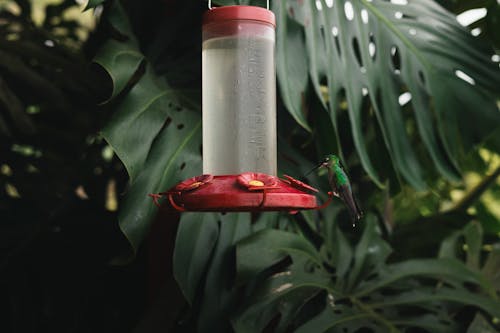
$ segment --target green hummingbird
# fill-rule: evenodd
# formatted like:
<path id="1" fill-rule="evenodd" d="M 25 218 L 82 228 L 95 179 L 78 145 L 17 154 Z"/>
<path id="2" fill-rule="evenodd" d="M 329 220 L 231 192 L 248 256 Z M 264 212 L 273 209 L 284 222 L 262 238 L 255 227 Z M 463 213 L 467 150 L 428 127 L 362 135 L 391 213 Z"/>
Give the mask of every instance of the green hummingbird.
<path id="1" fill-rule="evenodd" d="M 325 158 L 315 169 L 322 167 L 326 168 L 328 171 L 328 178 L 333 194 L 341 199 L 347 207 L 352 220 L 353 228 L 356 222 L 361 218 L 363 214 L 353 194 L 351 184 L 346 172 L 339 159 L 336 155 L 330 154 L 325 157 Z"/>

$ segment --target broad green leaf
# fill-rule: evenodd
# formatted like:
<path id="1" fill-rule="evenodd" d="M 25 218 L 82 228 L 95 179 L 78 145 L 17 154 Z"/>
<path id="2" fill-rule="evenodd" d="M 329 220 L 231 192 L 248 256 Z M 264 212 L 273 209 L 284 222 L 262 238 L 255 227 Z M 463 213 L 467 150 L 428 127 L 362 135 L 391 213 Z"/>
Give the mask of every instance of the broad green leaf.
<path id="1" fill-rule="evenodd" d="M 126 13 L 118 1 L 114 1 L 110 11 L 109 19 L 110 24 L 123 34 L 126 40 L 119 41 L 114 39 L 110 39 L 103 44 L 94 59 L 94 61 L 103 67 L 111 78 L 113 86 L 111 94 L 108 101 L 117 96 L 125 87 L 144 59 L 143 55 L 139 49 L 138 43 L 133 33 Z M 98 1 L 89 1 L 89 5 L 93 2 L 100 2 Z"/>
<path id="2" fill-rule="evenodd" d="M 298 328 L 295 332 L 298 333 L 318 332 L 317 333 L 325 332 L 332 328 L 340 326 L 339 333 L 343 329 L 344 332 L 349 332 L 359 328 L 366 324 L 371 315 L 358 312 L 351 308 L 343 305 L 338 306 L 326 306 L 322 312 Z M 376 329 L 372 324 L 370 329 Z"/>
<path id="3" fill-rule="evenodd" d="M 173 258 L 173 274 L 183 293 L 190 304 L 194 303 L 198 292 L 203 284 L 205 272 L 211 261 L 215 245 L 219 236 L 218 214 L 212 213 L 184 213 L 181 218 L 177 233 Z"/>
<path id="4" fill-rule="evenodd" d="M 192 111 L 184 109 L 175 103 L 175 92 L 170 90 L 160 82 L 156 82 L 153 72 L 148 71 L 126 96 L 117 107 L 115 114 L 103 130 L 103 136 L 125 165 L 130 176 L 130 186 L 122 204 L 119 214 L 120 227 L 131 243 L 135 252 L 148 231 L 151 219 L 158 209 L 152 203 L 147 194 L 165 191 L 181 180 L 200 173 L 201 169 L 201 160 L 198 152 L 201 139 L 201 121 L 199 115 Z"/>
<path id="5" fill-rule="evenodd" d="M 363 166 L 372 179 L 378 181 L 378 173 L 371 164 L 371 157 L 367 149 L 362 125 L 368 121 L 376 121 L 380 129 L 395 168 L 409 184 L 418 189 L 426 188 L 423 178 L 423 168 L 410 140 L 417 134 L 408 133 L 407 126 L 409 119 L 414 119 L 419 136 L 439 172 L 450 179 L 456 179 L 460 160 L 466 151 L 483 139 L 498 126 L 500 119 L 494 96 L 499 94 L 500 78 L 498 66 L 490 60 L 492 50 L 458 24 L 453 16 L 434 2 L 427 0 L 410 0 L 405 4 L 378 0 L 338 1 L 290 1 L 284 10 L 304 26 L 310 76 L 317 95 L 328 107 L 335 129 L 337 129 L 337 114 L 344 95 L 348 106 L 350 126 L 355 146 Z M 280 82 L 292 82 L 297 79 L 294 72 L 278 72 Z M 412 113 L 405 111 L 399 100 L 403 94 L 411 99 Z M 367 103 L 372 106 L 374 117 L 366 117 L 362 112 Z M 328 101 L 323 98 L 322 88 L 326 84 L 328 91 Z M 473 84 L 466 82 L 469 77 L 475 80 Z M 475 122 L 479 126 L 468 126 Z"/>
<path id="6" fill-rule="evenodd" d="M 354 264 L 352 268 L 349 272 L 349 289 L 353 288 L 359 281 L 360 275 L 364 275 L 365 276 L 381 267 L 385 262 L 391 251 L 390 246 L 378 235 L 376 218 L 372 215 L 368 215 L 364 218 L 365 226 L 364 231 L 362 236 L 354 251 Z"/>
<path id="7" fill-rule="evenodd" d="M 278 272 L 268 278 L 261 284 L 256 292 L 252 292 L 249 296 L 249 303 L 242 312 L 233 319 L 233 327 L 236 332 L 261 332 L 273 318 L 279 315 L 279 322 L 273 332 L 285 332 L 289 325 L 291 325 L 294 318 L 307 303 L 323 289 L 331 290 L 328 276 L 322 272 L 318 265 L 312 261 L 308 254 L 301 252 L 294 252 L 291 254 L 292 264 L 283 271 Z"/>
<path id="8" fill-rule="evenodd" d="M 84 10 L 85 11 L 89 9 L 91 9 L 96 7 L 104 3 L 107 0 L 88 0 L 87 4 Z"/>
<path id="9" fill-rule="evenodd" d="M 244 281 L 254 276 L 266 268 L 277 263 L 291 253 L 301 253 L 315 262 L 319 264 L 320 260 L 319 255 L 313 245 L 307 242 L 306 239 L 296 234 L 272 229 L 264 229 L 240 241 L 237 245 L 237 264 L 238 280 Z"/>
<path id="10" fill-rule="evenodd" d="M 353 250 L 345 236 L 336 224 L 333 228 L 332 238 L 330 242 L 332 242 L 334 246 L 330 245 L 332 253 L 332 263 L 335 267 L 338 278 L 336 281 L 336 287 L 340 289 L 344 289 L 350 281 L 348 277 L 349 270 L 353 259 Z"/>
<path id="11" fill-rule="evenodd" d="M 229 314 L 232 313 L 239 299 L 238 289 L 234 288 L 235 280 L 236 263 L 235 259 L 236 243 L 242 238 L 251 234 L 252 232 L 249 213 L 230 213 L 223 215 L 219 215 L 220 221 L 220 229 L 219 234 L 210 263 L 205 276 L 203 292 L 201 295 L 201 306 L 198 325 L 198 332 L 224 332 L 230 327 Z M 198 243 L 186 239 L 186 243 L 192 245 Z M 184 262 L 183 266 L 191 266 L 192 262 Z"/>
<path id="12" fill-rule="evenodd" d="M 286 12 L 286 0 L 274 1 L 273 9 L 276 13 L 277 27 L 277 37 L 276 41 L 277 55 L 277 71 L 281 96 L 288 110 L 298 123 L 305 128 L 311 130 L 304 115 L 307 81 L 307 58 L 302 30 L 299 24 L 289 18 Z"/>
<path id="13" fill-rule="evenodd" d="M 462 231 L 456 231 L 442 241 L 439 251 L 438 256 L 440 258 L 458 258 L 458 249 L 460 244 L 459 243 L 460 240 L 463 235 Z"/>
<path id="14" fill-rule="evenodd" d="M 487 259 L 482 268 L 482 273 L 492 284 L 494 288 L 498 291 L 500 291 L 500 244 L 496 244 L 492 247 L 492 251 L 488 255 Z"/>
<path id="15" fill-rule="evenodd" d="M 500 316 L 500 304 L 498 301 L 488 297 L 476 294 L 463 289 L 439 288 L 426 289 L 425 287 L 421 286 L 420 288 L 394 296 L 386 296 L 380 303 L 374 304 L 367 304 L 369 307 L 380 308 L 391 306 L 402 306 L 412 304 L 428 304 L 434 301 L 446 301 L 472 305 L 482 309 L 492 315 L 498 317 Z"/>
<path id="16" fill-rule="evenodd" d="M 144 58 L 135 44 L 129 41 L 121 42 L 110 39 L 102 46 L 94 59 L 94 61 L 104 68 L 111 78 L 113 85 L 113 89 L 109 100 L 117 96 L 126 86 L 132 76 L 138 68 Z"/>
<path id="17" fill-rule="evenodd" d="M 412 277 L 429 277 L 437 279 L 445 279 L 450 283 L 454 284 L 466 282 L 482 286 L 487 291 L 491 290 L 489 283 L 479 274 L 470 270 L 460 262 L 454 259 L 413 259 L 387 266 L 387 270 L 380 271 L 380 278 L 373 281 L 363 282 L 360 284 L 359 289 L 354 292 L 357 297 L 365 295 L 396 282 L 396 281 Z"/>
<path id="18" fill-rule="evenodd" d="M 474 270 L 479 270 L 480 266 L 481 253 L 481 249 L 483 240 L 483 232 L 482 228 L 480 224 L 476 222 L 472 222 L 467 225 L 464 230 L 465 241 L 467 245 L 466 265 L 470 268 Z"/>
<path id="19" fill-rule="evenodd" d="M 358 332 L 364 330 L 375 333 L 400 332 L 397 327 L 420 327 L 429 330 L 430 332 L 451 333 L 456 332 L 457 327 L 450 323 L 445 322 L 444 320 L 432 315 L 424 315 L 416 317 L 402 318 L 394 318 L 394 320 L 386 321 L 381 320 L 374 315 L 367 312 L 363 313 L 358 312 L 346 306 L 341 305 L 332 307 L 327 306 L 322 312 L 300 327 L 295 331 L 298 333 L 319 332 L 338 332 L 347 333 Z"/>
<path id="20" fill-rule="evenodd" d="M 118 156 L 133 155 L 130 149 L 150 150 L 142 169 L 135 180 L 131 180 L 131 184 L 123 201 L 119 214 L 120 227 L 130 242 L 135 252 L 148 231 L 151 220 L 158 208 L 153 204 L 147 194 L 165 191 L 180 181 L 201 172 L 201 159 L 199 155 L 199 148 L 201 139 L 200 122 L 199 115 L 191 111 L 183 109 L 179 112 L 167 114 L 172 119 L 171 124 L 167 126 L 168 122 L 165 118 L 165 126 L 154 140 L 150 146 L 145 142 L 142 146 L 136 142 L 128 147 L 119 146 L 124 148 Z M 134 131 L 148 131 L 147 122 L 142 126 L 138 120 L 136 126 L 131 128 L 128 136 L 132 135 Z M 118 138 L 109 135 L 105 132 L 105 137 L 112 147 L 116 147 L 116 143 L 120 143 Z M 163 101 L 159 103 L 163 105 L 168 104 L 166 96 Z M 142 133 L 134 132 L 139 138 Z M 128 97 L 134 96 L 131 91 Z"/>
<path id="21" fill-rule="evenodd" d="M 118 156 L 122 160 L 133 183 L 143 168 L 149 153 L 150 147 L 162 128 L 175 131 L 176 126 L 192 125 L 192 121 L 183 117 L 184 113 L 175 111 L 179 107 L 176 102 L 176 93 L 157 78 L 149 68 L 142 78 L 131 90 L 121 102 L 110 121 L 102 131 L 104 136 Z M 181 134 L 188 132 L 183 129 Z"/>
<path id="22" fill-rule="evenodd" d="M 482 314 L 478 313 L 475 317 L 473 321 L 467 330 L 467 333 L 497 333 L 498 331 L 492 327 L 488 321 Z"/>

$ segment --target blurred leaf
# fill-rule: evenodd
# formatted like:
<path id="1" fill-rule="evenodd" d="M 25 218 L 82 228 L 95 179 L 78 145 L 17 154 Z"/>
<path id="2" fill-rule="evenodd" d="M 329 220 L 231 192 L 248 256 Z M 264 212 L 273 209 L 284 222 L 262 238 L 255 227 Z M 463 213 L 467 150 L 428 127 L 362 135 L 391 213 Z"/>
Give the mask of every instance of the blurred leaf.
<path id="1" fill-rule="evenodd" d="M 104 68 L 112 79 L 113 86 L 113 90 L 108 100 L 112 99 L 118 95 L 126 86 L 144 58 L 138 49 L 137 45 L 130 41 L 122 42 L 110 39 L 102 46 L 94 59 L 94 61 Z"/>
<path id="2" fill-rule="evenodd" d="M 114 39 L 108 39 L 101 47 L 93 60 L 103 67 L 112 79 L 113 89 L 108 101 L 117 96 L 126 86 L 135 72 L 136 72 L 144 57 L 140 51 L 138 43 L 133 33 L 126 13 L 118 1 L 114 1 L 110 11 L 109 21 L 119 32 L 125 36 L 126 41 L 118 41 Z"/>
<path id="3" fill-rule="evenodd" d="M 292 324 L 296 316 L 302 307 L 324 288 L 328 288 L 328 276 L 316 270 L 317 266 L 305 252 L 295 252 L 291 254 L 292 260 L 292 264 L 284 271 L 274 274 L 259 285 L 259 289 L 250 295 L 248 303 L 243 312 L 235 316 L 232 322 L 236 332 L 247 332 L 249 333 L 260 332 L 279 314 L 279 322 L 272 332 L 285 332 L 288 326 Z M 237 260 L 241 260 L 238 255 Z"/>
<path id="4" fill-rule="evenodd" d="M 173 111 L 173 105 L 169 106 L 172 102 L 173 94 L 167 88 L 154 91 L 147 73 L 141 81 L 136 85 L 122 102 L 114 117 L 103 131 L 103 136 L 124 163 L 131 177 L 130 186 L 122 204 L 119 214 L 120 227 L 129 240 L 135 252 L 144 237 L 148 232 L 151 220 L 157 209 L 147 194 L 165 191 L 181 180 L 200 173 L 201 169 L 201 159 L 199 155 L 199 149 L 201 138 L 199 115 L 191 111 L 180 108 L 179 111 Z"/>
<path id="5" fill-rule="evenodd" d="M 85 11 L 89 9 L 95 8 L 96 7 L 102 4 L 108 0 L 88 0 L 88 2 L 84 10 Z"/>
<path id="6" fill-rule="evenodd" d="M 209 266 L 206 272 L 203 287 L 203 291 L 200 296 L 201 309 L 198 319 L 198 332 L 226 332 L 230 327 L 229 314 L 233 312 L 238 302 L 240 295 L 239 289 L 235 288 L 236 266 L 235 256 L 236 244 L 240 239 L 247 236 L 252 233 L 249 213 L 230 213 L 223 215 L 219 215 L 220 221 L 220 231 Z"/>
<path id="7" fill-rule="evenodd" d="M 25 111 L 22 103 L 12 90 L 9 87 L 4 80 L 0 76 L 0 102 L 8 112 L 8 113 L 16 126 L 23 134 L 30 135 L 34 134 L 36 130 L 35 126 Z"/>
<path id="8" fill-rule="evenodd" d="M 500 291 L 500 244 L 496 243 L 498 244 L 493 245 L 492 251 L 488 255 L 486 260 L 481 270 L 485 277 L 489 280 L 497 291 Z"/>
<path id="9" fill-rule="evenodd" d="M 319 264 L 320 260 L 319 256 L 313 245 L 309 243 L 301 236 L 292 233 L 270 229 L 264 229 L 238 242 L 237 249 L 237 264 L 238 280 L 245 281 L 252 277 L 266 268 L 275 264 L 286 257 L 288 253 L 301 253 L 315 262 Z"/>
<path id="10" fill-rule="evenodd" d="M 298 327 L 297 332 L 357 332 L 364 329 L 374 332 L 395 332 L 413 328 L 421 328 L 436 332 L 456 332 L 458 325 L 454 323 L 454 312 L 446 304 L 467 304 L 483 310 L 493 316 L 500 315 L 500 304 L 497 299 L 467 290 L 463 285 L 472 285 L 491 295 L 491 286 L 481 274 L 472 271 L 456 259 L 416 259 L 390 264 L 385 263 L 390 249 L 378 234 L 376 218 L 368 216 L 363 234 L 358 244 L 354 247 L 344 240 L 341 247 L 349 247 L 353 257 L 344 262 L 336 255 L 329 259 L 318 253 L 303 250 L 305 245 L 287 245 L 296 235 L 273 231 L 261 232 L 243 240 L 237 246 L 248 251 L 237 251 L 238 274 L 244 273 L 247 277 L 262 271 L 287 255 L 292 259 L 290 264 L 278 266 L 259 284 L 244 308 L 233 320 L 233 327 L 238 332 L 262 332 L 271 327 L 274 332 L 286 332 Z M 265 250 L 270 244 L 276 244 L 277 254 Z M 336 239 L 345 239 L 340 229 L 336 228 Z M 344 277 L 338 264 L 349 267 Z M 260 260 L 255 264 L 246 264 L 262 257 L 270 260 Z M 350 284 L 338 283 L 345 278 Z M 320 255 L 319 263 L 315 258 Z M 350 252 L 343 249 L 344 254 Z"/>
<path id="11" fill-rule="evenodd" d="M 184 295 L 190 304 L 194 304 L 198 292 L 203 283 L 205 274 L 213 256 L 213 250 L 216 245 L 219 235 L 218 214 L 212 213 L 184 213 L 181 218 L 177 234 L 173 259 L 173 273 Z"/>
<path id="12" fill-rule="evenodd" d="M 276 61 L 279 86 L 281 92 L 281 96 L 288 110 L 297 122 L 306 129 L 311 130 L 306 120 L 304 112 L 307 82 L 307 58 L 302 29 L 298 23 L 288 17 L 284 8 L 286 4 L 285 0 L 274 1 L 274 11 L 277 12 L 277 28 L 276 51 L 277 57 Z"/>
<path id="13" fill-rule="evenodd" d="M 357 152 L 366 171 L 374 181 L 381 185 L 377 171 L 372 165 L 362 127 L 366 121 L 377 121 L 394 165 L 409 184 L 418 189 L 425 189 L 422 166 L 411 144 L 402 107 L 399 103 L 399 97 L 406 92 L 411 93 L 411 103 L 419 135 L 436 167 L 447 178 L 455 180 L 463 152 L 482 140 L 497 127 L 500 120 L 494 96 L 499 94 L 500 78 L 498 67 L 490 59 L 492 50 L 461 27 L 452 15 L 430 0 L 413 0 L 404 5 L 385 1 L 339 1 L 331 3 L 324 1 L 291 1 L 274 7 L 279 10 L 278 16 L 285 13 L 302 24 L 305 31 L 305 41 L 308 54 L 310 76 L 317 95 L 328 107 L 335 130 L 337 130 L 337 113 L 344 91 L 348 107 L 350 126 Z M 292 71 L 280 71 L 280 82 L 292 82 L 305 79 Z M 375 118 L 365 118 L 362 112 L 367 102 L 372 106 Z M 474 79 L 474 84 L 470 84 L 457 77 L 457 69 Z M 325 83 L 328 87 L 328 100 L 324 99 L 321 88 Z M 294 53 L 288 52 L 283 58 L 294 57 Z M 476 105 L 483 105 L 478 113 Z M 471 128 L 470 123 L 481 124 Z M 296 110 L 301 104 L 295 103 Z"/>
<path id="14" fill-rule="evenodd" d="M 354 251 L 354 264 L 349 271 L 349 289 L 350 289 L 359 282 L 358 280 L 360 276 L 365 276 L 374 271 L 377 271 L 385 262 L 391 252 L 391 248 L 387 243 L 380 239 L 377 229 L 376 218 L 370 214 L 364 218 L 366 225 L 362 236 Z"/>

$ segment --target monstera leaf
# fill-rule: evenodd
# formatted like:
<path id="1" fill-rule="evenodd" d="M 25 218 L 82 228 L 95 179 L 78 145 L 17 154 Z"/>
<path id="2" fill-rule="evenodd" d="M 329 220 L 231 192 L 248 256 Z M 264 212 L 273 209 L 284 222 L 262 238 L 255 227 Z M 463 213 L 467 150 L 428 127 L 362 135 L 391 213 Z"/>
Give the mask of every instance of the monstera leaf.
<path id="1" fill-rule="evenodd" d="M 181 180 L 200 173 L 201 167 L 201 158 L 199 154 L 199 148 L 201 144 L 201 120 L 198 112 L 186 108 L 179 104 L 178 92 L 169 87 L 163 78 L 156 76 L 149 63 L 142 74 L 137 69 L 144 59 L 133 34 L 125 12 L 118 1 L 113 1 L 109 17 L 110 24 L 124 37 L 124 41 L 111 39 L 102 46 L 95 59 L 107 72 L 112 80 L 113 90 L 110 99 L 116 103 L 112 117 L 102 131 L 103 136 L 124 164 L 130 177 L 130 185 L 120 208 L 119 216 L 120 226 L 135 252 L 149 229 L 150 223 L 157 211 L 147 194 L 166 190 Z M 124 90 L 127 85 L 134 85 L 120 100 L 114 99 Z"/>
<path id="2" fill-rule="evenodd" d="M 343 232 L 333 224 L 327 236 L 336 242 L 326 241 L 325 246 L 318 251 L 304 238 L 300 235 L 282 231 L 265 229 L 240 241 L 237 246 L 237 269 L 243 280 L 249 281 L 252 271 L 255 277 L 269 272 L 262 283 L 249 293 L 248 306 L 233 318 L 233 326 L 236 332 L 259 332 L 272 328 L 272 332 L 357 332 L 363 330 L 371 332 L 394 332 L 405 331 L 411 328 L 421 328 L 431 332 L 456 332 L 459 324 L 454 316 L 455 310 L 462 305 L 474 306 L 493 316 L 500 316 L 500 303 L 492 297 L 486 296 L 494 293 L 491 285 L 481 275 L 474 272 L 455 259 L 417 259 L 388 264 L 389 247 L 378 234 L 375 217 L 369 215 L 366 219 L 366 225 L 358 244 L 352 246 Z M 248 255 L 252 253 L 261 253 L 259 257 Z M 483 294 L 473 292 L 469 290 L 481 290 Z"/>
<path id="3" fill-rule="evenodd" d="M 302 65 L 306 53 L 309 74 L 315 91 L 330 115 L 335 131 L 348 125 L 337 123 L 342 102 L 347 102 L 351 134 L 362 165 L 374 181 L 379 181 L 378 170 L 373 166 L 364 131 L 367 123 L 377 123 L 394 167 L 410 185 L 418 189 L 425 188 L 423 167 L 414 147 L 414 141 L 422 141 L 426 151 L 441 174 L 455 180 L 464 153 L 498 127 L 500 116 L 495 99 L 500 91 L 500 72 L 497 64 L 491 60 L 492 50 L 458 24 L 454 16 L 431 0 L 345 0 L 291 1 L 273 1 L 273 9 L 278 17 L 277 34 L 277 50 L 278 76 L 284 102 L 298 123 L 306 127 L 301 97 L 304 93 L 307 78 L 300 70 L 280 70 L 280 66 Z M 330 139 L 335 140 L 338 136 L 335 132 Z"/>

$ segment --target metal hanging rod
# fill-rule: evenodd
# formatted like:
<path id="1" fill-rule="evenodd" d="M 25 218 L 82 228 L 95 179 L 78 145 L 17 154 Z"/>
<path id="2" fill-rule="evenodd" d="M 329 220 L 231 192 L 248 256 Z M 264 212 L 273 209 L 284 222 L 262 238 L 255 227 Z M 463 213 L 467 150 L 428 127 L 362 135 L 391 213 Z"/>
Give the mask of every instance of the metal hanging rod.
<path id="1" fill-rule="evenodd" d="M 211 2 L 213 1 L 209 0 L 208 1 L 208 8 L 211 9 L 212 9 L 212 5 Z M 269 0 L 267 0 L 267 7 L 266 7 L 268 11 L 269 9 Z"/>

